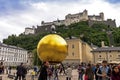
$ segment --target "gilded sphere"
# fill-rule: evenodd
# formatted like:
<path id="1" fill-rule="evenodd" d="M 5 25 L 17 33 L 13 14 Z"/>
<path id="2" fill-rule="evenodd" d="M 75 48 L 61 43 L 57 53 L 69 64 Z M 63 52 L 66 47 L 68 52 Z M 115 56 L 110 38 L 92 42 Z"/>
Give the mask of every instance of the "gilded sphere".
<path id="1" fill-rule="evenodd" d="M 63 61 L 66 57 L 68 53 L 67 44 L 65 40 L 60 36 L 55 34 L 51 34 L 44 36 L 39 42 L 37 48 L 37 53 L 39 57 L 42 61 L 48 61 L 54 63 L 59 63 Z"/>

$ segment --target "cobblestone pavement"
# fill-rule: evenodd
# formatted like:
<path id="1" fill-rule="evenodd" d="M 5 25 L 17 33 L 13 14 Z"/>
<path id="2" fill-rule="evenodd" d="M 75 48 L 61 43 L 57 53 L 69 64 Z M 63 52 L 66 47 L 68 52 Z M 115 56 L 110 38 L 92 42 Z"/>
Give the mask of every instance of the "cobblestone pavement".
<path id="1" fill-rule="evenodd" d="M 73 70 L 72 73 L 73 77 L 72 75 L 72 80 L 78 80 L 78 75 L 77 70 Z M 2 80 L 15 80 L 13 79 L 8 78 L 8 75 L 7 74 L 3 74 L 1 75 L 0 76 L 1 78 L 2 76 Z M 29 71 L 26 77 L 26 80 L 32 80 L 31 77 L 31 73 L 30 75 L 31 71 Z M 59 75 L 59 80 L 66 80 L 66 76 L 64 75 Z M 17 70 L 12 70 L 12 73 L 13 75 L 16 71 Z M 34 80 L 38 80 L 38 76 L 37 78 L 36 76 Z M 1 79 L 0 78 L 0 80 L 1 80 Z"/>

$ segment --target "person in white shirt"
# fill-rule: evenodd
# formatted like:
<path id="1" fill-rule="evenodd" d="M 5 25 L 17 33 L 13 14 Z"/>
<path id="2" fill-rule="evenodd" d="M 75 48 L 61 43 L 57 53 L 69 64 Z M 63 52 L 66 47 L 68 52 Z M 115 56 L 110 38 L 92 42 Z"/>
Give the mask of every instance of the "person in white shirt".
<path id="1" fill-rule="evenodd" d="M 72 74 L 72 69 L 69 65 L 66 71 L 66 80 L 71 80 Z"/>

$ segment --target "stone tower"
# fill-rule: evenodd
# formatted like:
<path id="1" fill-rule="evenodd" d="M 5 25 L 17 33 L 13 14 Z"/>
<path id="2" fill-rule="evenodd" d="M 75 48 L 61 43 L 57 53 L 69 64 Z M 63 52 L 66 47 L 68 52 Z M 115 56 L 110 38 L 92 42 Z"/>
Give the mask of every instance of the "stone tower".
<path id="1" fill-rule="evenodd" d="M 82 15 L 83 21 L 84 21 L 88 20 L 88 11 L 85 9 L 83 12 L 83 17 Z"/>
<path id="2" fill-rule="evenodd" d="M 104 13 L 102 12 L 98 14 L 100 15 L 101 18 L 103 22 L 104 19 Z"/>

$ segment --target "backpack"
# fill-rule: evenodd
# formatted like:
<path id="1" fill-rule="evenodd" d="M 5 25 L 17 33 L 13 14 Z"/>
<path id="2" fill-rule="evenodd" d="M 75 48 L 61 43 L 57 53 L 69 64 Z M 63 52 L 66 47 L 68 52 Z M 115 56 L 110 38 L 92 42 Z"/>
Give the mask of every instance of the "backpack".
<path id="1" fill-rule="evenodd" d="M 99 79 L 102 80 L 102 77 L 97 74 L 101 74 L 102 74 L 103 68 L 104 67 L 99 67 L 96 73 L 98 76 Z M 111 69 L 107 66 L 105 70 L 106 74 L 107 74 L 108 78 L 111 76 Z"/>

